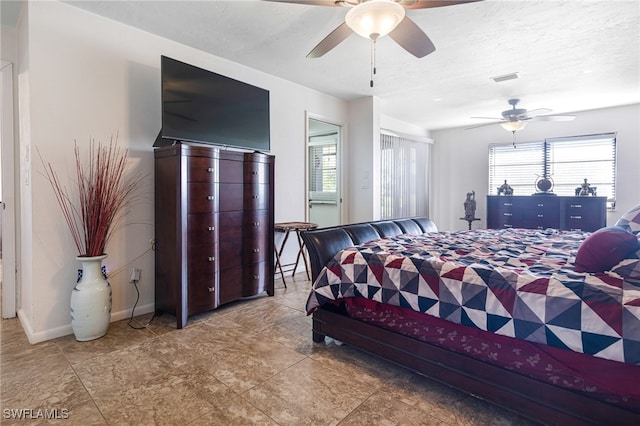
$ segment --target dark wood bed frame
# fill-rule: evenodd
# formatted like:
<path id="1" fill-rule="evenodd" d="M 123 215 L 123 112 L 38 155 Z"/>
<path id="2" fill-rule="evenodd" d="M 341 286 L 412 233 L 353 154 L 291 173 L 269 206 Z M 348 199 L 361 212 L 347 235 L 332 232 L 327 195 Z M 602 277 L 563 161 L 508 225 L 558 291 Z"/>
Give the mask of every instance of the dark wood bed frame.
<path id="1" fill-rule="evenodd" d="M 373 354 L 435 380 L 536 421 L 548 424 L 569 425 L 600 424 L 605 425 L 640 425 L 640 414 L 607 403 L 580 393 L 556 386 L 467 356 L 348 317 L 340 307 L 333 305 L 326 305 L 313 312 L 313 341 L 322 342 L 326 336 Z M 319 229 L 302 233 L 309 255 L 314 280 L 330 259 L 344 248 L 383 237 L 405 233 L 419 233 L 437 230 L 433 222 L 425 218 L 411 218 L 389 221 L 382 221 Z"/>

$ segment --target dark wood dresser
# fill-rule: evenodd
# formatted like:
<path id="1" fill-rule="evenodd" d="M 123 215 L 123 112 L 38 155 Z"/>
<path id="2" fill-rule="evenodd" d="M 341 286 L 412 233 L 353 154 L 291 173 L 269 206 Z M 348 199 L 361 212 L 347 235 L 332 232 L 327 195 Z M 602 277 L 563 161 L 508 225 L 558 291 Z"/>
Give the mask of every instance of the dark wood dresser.
<path id="1" fill-rule="evenodd" d="M 551 228 L 563 230 L 581 230 L 591 232 L 606 226 L 606 197 L 581 196 L 583 197 L 569 196 L 537 195 L 527 196 L 505 196 L 487 195 L 487 228 L 491 229 L 514 228 L 542 229 Z"/>
<path id="2" fill-rule="evenodd" d="M 179 143 L 172 146 L 159 148 L 154 151 L 155 207 L 155 311 L 175 314 L 178 328 L 184 327 L 189 316 L 212 310 L 225 303 L 266 292 L 272 297 L 274 289 L 274 156 L 260 153 L 232 151 L 216 147 L 199 146 Z"/>

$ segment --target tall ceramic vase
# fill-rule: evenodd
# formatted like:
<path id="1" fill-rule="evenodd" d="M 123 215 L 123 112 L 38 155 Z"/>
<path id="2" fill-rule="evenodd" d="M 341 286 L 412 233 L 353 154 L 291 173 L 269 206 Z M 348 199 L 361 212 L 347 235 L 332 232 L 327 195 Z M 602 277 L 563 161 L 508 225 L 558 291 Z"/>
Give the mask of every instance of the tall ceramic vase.
<path id="1" fill-rule="evenodd" d="M 71 324 L 76 341 L 87 341 L 99 338 L 106 334 L 110 321 L 112 296 L 110 285 L 103 275 L 102 270 L 102 260 L 108 256 L 106 255 L 91 257 L 76 257 L 82 263 L 82 274 L 71 294 Z"/>

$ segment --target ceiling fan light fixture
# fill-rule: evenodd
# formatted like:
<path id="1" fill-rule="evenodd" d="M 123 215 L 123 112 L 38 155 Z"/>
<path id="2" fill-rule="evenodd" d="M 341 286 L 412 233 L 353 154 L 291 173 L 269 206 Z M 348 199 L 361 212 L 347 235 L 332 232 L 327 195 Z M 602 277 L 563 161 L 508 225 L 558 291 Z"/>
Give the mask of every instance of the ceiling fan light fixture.
<path id="1" fill-rule="evenodd" d="M 499 124 L 506 130 L 514 133 L 521 130 L 525 127 L 527 123 L 522 121 L 506 121 Z"/>
<path id="2" fill-rule="evenodd" d="M 345 18 L 345 22 L 352 30 L 363 37 L 373 39 L 382 37 L 393 31 L 396 27 L 405 17 L 405 10 L 401 5 L 391 0 L 370 0 L 359 4 L 348 11 Z"/>

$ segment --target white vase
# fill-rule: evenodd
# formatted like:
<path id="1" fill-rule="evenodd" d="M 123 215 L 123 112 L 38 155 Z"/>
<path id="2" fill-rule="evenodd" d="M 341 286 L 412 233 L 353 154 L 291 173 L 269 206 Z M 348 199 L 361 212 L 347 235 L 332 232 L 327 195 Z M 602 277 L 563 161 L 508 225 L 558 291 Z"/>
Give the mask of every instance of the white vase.
<path id="1" fill-rule="evenodd" d="M 111 286 L 102 274 L 102 260 L 108 256 L 106 255 L 91 257 L 77 257 L 76 259 L 82 263 L 82 275 L 71 294 L 71 324 L 76 341 L 87 341 L 99 338 L 106 334 L 110 321 L 112 298 Z"/>

